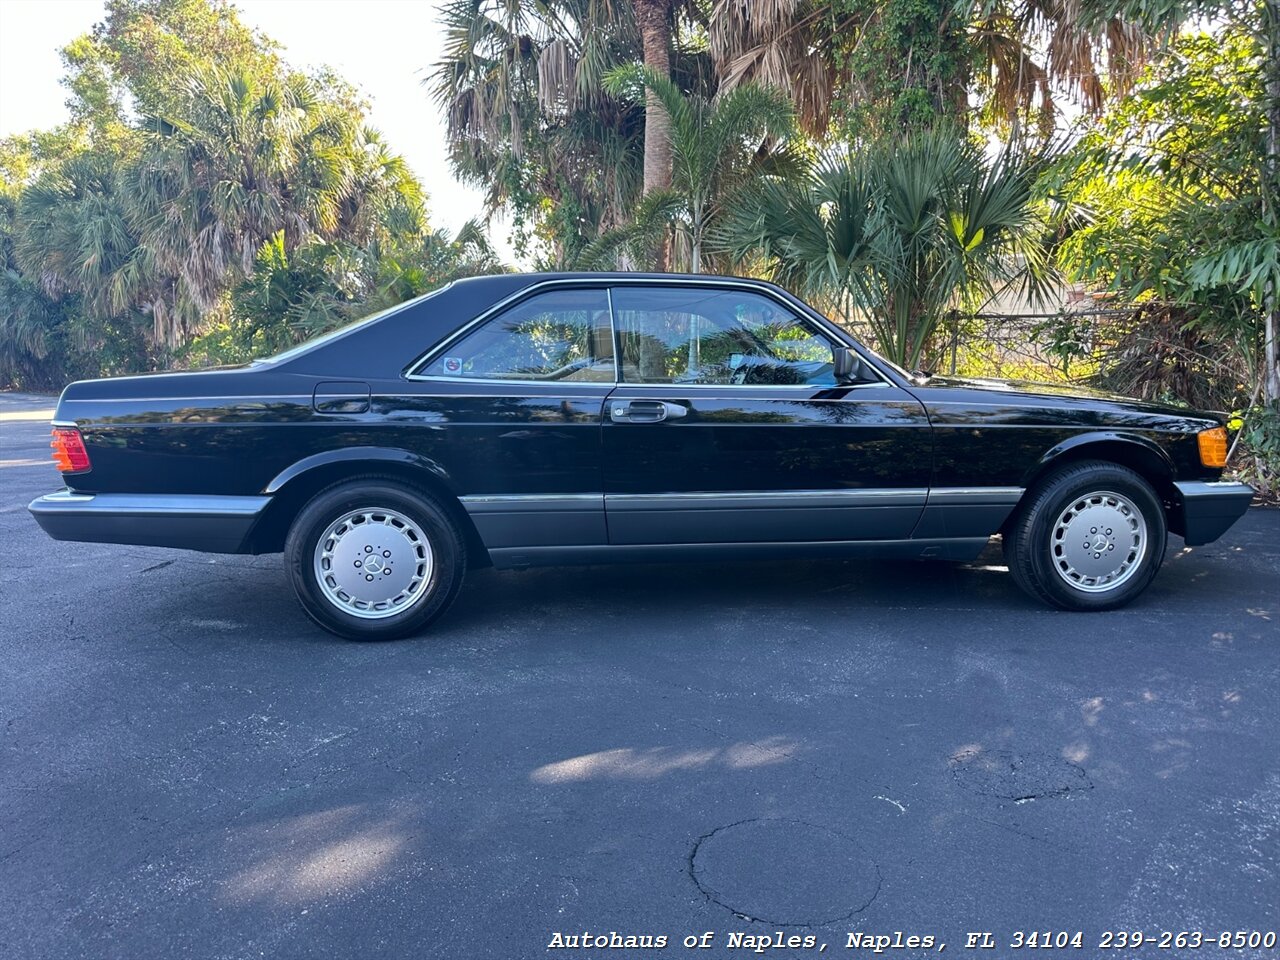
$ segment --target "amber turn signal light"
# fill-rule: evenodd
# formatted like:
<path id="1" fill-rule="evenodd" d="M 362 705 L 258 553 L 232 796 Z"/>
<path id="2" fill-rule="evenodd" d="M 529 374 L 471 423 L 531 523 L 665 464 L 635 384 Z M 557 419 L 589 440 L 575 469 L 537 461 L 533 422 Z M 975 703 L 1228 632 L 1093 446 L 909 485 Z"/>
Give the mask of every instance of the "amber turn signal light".
<path id="1" fill-rule="evenodd" d="M 1201 431 L 1198 435 L 1199 456 L 1203 466 L 1219 468 L 1226 466 L 1228 449 L 1227 432 L 1224 427 L 1216 427 Z"/>
<path id="2" fill-rule="evenodd" d="M 60 471 L 65 473 L 87 471 L 90 467 L 90 460 L 79 430 L 73 427 L 53 427 L 51 445 L 53 452 L 53 458 Z"/>

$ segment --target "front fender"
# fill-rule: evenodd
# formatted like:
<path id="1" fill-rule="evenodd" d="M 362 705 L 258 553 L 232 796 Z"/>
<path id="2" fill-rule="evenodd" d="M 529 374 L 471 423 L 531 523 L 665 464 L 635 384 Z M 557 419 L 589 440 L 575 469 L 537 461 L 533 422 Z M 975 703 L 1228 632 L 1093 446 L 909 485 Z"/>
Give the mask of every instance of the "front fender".
<path id="1" fill-rule="evenodd" d="M 1175 473 L 1173 463 L 1167 451 L 1157 443 L 1145 437 L 1117 431 L 1090 431 L 1066 438 L 1045 452 L 1028 470 L 1023 478 L 1023 486 L 1028 488 L 1041 476 L 1059 463 L 1077 459 L 1086 459 L 1095 454 L 1098 458 L 1120 463 L 1138 471 L 1151 482 L 1161 484 L 1172 479 Z"/>

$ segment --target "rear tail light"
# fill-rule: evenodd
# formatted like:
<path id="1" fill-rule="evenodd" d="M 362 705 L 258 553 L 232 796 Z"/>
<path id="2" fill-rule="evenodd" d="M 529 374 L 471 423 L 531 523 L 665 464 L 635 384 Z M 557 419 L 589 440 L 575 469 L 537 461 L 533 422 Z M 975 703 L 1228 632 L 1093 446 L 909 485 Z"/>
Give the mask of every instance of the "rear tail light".
<path id="1" fill-rule="evenodd" d="M 51 445 L 53 452 L 53 458 L 60 471 L 66 473 L 84 472 L 90 469 L 90 460 L 79 430 L 74 427 L 53 427 Z"/>
<path id="2" fill-rule="evenodd" d="M 1226 466 L 1228 450 L 1227 432 L 1224 427 L 1217 427 L 1200 431 L 1198 435 L 1199 454 L 1202 464 L 1207 467 L 1220 468 Z"/>

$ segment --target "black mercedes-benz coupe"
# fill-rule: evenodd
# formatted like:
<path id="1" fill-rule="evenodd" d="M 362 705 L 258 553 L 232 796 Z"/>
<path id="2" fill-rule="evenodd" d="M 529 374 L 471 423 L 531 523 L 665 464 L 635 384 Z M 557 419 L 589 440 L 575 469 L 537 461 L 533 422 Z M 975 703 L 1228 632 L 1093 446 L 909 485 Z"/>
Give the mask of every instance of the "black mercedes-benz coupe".
<path id="1" fill-rule="evenodd" d="M 76 382 L 65 388 L 53 423 L 53 448 L 67 487 L 29 505 L 39 524 L 56 539 L 168 546 L 229 553 L 285 553 L 288 575 L 305 610 L 319 625 L 346 637 L 369 640 L 418 633 L 450 606 L 467 567 L 790 556 L 875 556 L 972 560 L 998 532 L 1015 581 L 1034 598 L 1071 610 L 1108 610 L 1135 598 L 1157 574 L 1170 530 L 1194 545 L 1217 539 L 1249 506 L 1251 487 L 1221 480 L 1228 434 L 1217 416 L 1072 388 L 914 375 L 893 366 L 784 290 L 762 281 L 700 276 L 621 274 L 497 275 L 464 280 L 266 360 L 233 369 Z"/>

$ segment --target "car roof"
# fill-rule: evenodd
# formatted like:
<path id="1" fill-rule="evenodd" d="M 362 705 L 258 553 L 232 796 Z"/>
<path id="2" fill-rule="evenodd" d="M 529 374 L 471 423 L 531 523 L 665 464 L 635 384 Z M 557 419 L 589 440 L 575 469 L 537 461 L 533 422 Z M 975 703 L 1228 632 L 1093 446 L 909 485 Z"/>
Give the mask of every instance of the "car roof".
<path id="1" fill-rule="evenodd" d="M 646 272 L 624 271 L 568 271 L 562 272 L 544 271 L 484 274 L 460 279 L 454 282 L 463 283 L 501 279 L 519 278 L 532 282 L 561 279 L 599 280 L 622 279 L 628 280 L 643 279 L 666 281 L 677 280 L 699 280 L 703 281 L 723 279 L 748 281 L 755 283 L 769 283 L 763 280 L 736 276 L 704 273 Z"/>
<path id="2" fill-rule="evenodd" d="M 453 286 L 470 288 L 477 291 L 484 287 L 500 288 L 504 291 L 517 291 L 523 288 L 551 281 L 579 281 L 595 283 L 613 281 L 651 281 L 665 283 L 688 281 L 703 283 L 722 281 L 745 283 L 778 289 L 775 284 L 757 278 L 701 273 L 697 274 L 657 272 L 606 271 L 572 271 L 560 272 L 545 271 L 487 274 L 455 280 Z"/>
<path id="3" fill-rule="evenodd" d="M 754 279 L 701 274 L 614 272 L 533 272 L 491 274 L 459 279 L 439 289 L 399 305 L 314 343 L 282 356 L 277 362 L 282 369 L 343 378 L 370 378 L 398 376 L 408 362 L 453 333 L 466 322 L 502 302 L 540 284 L 555 281 L 581 281 L 595 283 L 615 281 L 671 283 L 728 281 L 772 289 L 791 299 L 787 293 L 769 282 Z"/>

